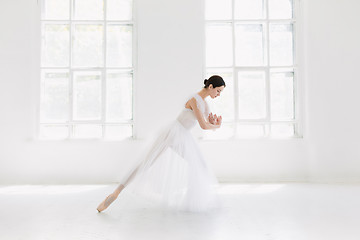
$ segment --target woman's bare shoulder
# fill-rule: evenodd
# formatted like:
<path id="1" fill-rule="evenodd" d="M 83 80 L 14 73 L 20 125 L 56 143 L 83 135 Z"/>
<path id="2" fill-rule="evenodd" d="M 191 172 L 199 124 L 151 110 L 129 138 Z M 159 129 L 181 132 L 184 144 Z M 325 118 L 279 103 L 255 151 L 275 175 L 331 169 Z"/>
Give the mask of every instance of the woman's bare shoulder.
<path id="1" fill-rule="evenodd" d="M 185 107 L 186 108 L 193 110 L 195 106 L 195 108 L 197 108 L 196 101 L 195 97 L 192 97 L 186 102 Z"/>

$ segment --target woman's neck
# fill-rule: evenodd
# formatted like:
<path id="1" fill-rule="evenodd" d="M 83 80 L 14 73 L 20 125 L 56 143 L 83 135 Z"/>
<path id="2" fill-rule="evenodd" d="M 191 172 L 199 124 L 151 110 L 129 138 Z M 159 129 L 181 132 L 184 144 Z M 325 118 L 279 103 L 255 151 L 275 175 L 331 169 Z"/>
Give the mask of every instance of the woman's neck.
<path id="1" fill-rule="evenodd" d="M 197 93 L 204 99 L 208 96 L 209 96 L 209 94 L 207 90 L 207 89 L 204 88 Z"/>

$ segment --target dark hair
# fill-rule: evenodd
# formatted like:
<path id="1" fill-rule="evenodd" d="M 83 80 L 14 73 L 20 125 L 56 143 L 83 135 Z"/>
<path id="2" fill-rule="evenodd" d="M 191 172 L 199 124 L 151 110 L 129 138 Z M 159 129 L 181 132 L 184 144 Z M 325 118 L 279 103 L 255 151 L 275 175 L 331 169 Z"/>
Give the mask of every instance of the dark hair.
<path id="1" fill-rule="evenodd" d="M 214 88 L 222 86 L 226 87 L 225 83 L 222 77 L 221 77 L 217 75 L 214 75 L 209 78 L 210 79 L 205 79 L 204 82 L 205 85 L 204 88 L 208 88 L 211 83 Z"/>

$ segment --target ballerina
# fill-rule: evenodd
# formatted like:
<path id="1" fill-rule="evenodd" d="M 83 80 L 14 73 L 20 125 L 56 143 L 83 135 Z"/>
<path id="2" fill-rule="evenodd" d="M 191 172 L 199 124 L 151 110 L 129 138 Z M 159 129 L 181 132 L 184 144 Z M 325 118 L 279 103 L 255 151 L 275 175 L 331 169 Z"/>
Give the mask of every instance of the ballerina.
<path id="1" fill-rule="evenodd" d="M 205 130 L 214 130 L 220 128 L 222 121 L 222 117 L 215 114 L 210 113 L 205 98 L 209 96 L 213 99 L 219 96 L 226 86 L 224 80 L 219 75 L 214 75 L 204 81 L 204 87 L 187 101 L 183 109 L 175 120 L 160 135 L 154 143 L 147 154 L 123 179 L 116 189 L 101 202 L 97 208 L 98 212 L 104 211 L 119 195 L 126 186 L 132 187 L 132 191 L 150 199 L 159 201 L 166 206 L 186 211 L 199 212 L 218 207 L 220 203 L 216 193 L 216 189 L 218 182 L 213 172 L 208 168 L 196 141 L 190 131 L 198 122 L 201 128 Z"/>

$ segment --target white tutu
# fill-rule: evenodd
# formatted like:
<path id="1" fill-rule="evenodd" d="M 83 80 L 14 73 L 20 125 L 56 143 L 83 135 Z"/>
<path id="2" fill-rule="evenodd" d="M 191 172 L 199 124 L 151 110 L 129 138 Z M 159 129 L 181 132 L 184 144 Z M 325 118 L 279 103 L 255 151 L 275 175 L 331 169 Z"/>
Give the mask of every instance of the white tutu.
<path id="1" fill-rule="evenodd" d="M 221 207 L 220 199 L 217 194 L 218 182 L 213 172 L 208 167 L 199 148 L 198 144 L 192 135 L 190 130 L 197 121 L 193 111 L 185 108 L 180 114 L 178 118 L 165 129 L 163 131 L 151 147 L 147 155 L 141 162 L 134 178 L 125 189 L 133 194 L 159 203 L 163 206 L 182 211 L 200 212 Z M 206 102 L 197 94 L 193 96 L 197 99 L 199 109 L 208 114 Z"/>

